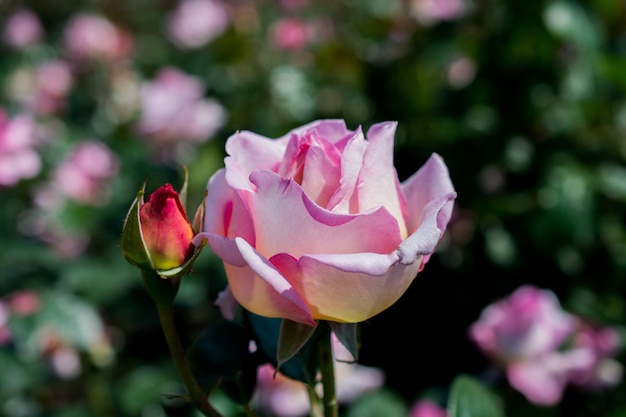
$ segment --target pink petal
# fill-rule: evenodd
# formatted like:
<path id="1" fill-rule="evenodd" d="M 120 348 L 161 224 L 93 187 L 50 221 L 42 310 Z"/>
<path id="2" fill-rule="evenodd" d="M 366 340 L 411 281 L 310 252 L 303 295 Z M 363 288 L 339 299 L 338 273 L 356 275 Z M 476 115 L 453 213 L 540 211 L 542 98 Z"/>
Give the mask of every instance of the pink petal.
<path id="1" fill-rule="evenodd" d="M 346 126 L 345 121 L 340 119 L 323 119 L 321 120 L 317 120 L 294 129 L 280 139 L 285 140 L 294 135 L 302 135 L 308 133 L 313 133 L 320 137 L 324 138 L 331 143 L 337 144 L 345 140 L 346 136 L 352 136 L 353 132 L 347 129 Z"/>
<path id="2" fill-rule="evenodd" d="M 421 270 L 430 256 L 434 251 L 444 231 L 449 217 L 450 207 L 457 193 L 452 192 L 430 202 L 424 207 L 422 220 L 417 230 L 412 234 L 403 242 L 398 246 L 398 253 L 400 257 L 400 262 L 404 264 L 412 264 L 418 257 L 423 256 L 420 269 Z M 439 225 L 443 223 L 444 227 L 442 230 Z M 440 219 L 444 216 L 444 220 Z"/>
<path id="3" fill-rule="evenodd" d="M 359 213 L 359 205 L 357 187 L 364 154 L 367 147 L 367 143 L 360 127 L 346 142 L 342 156 L 341 165 L 341 174 L 340 185 L 335 192 L 328 204 L 327 208 L 337 213 Z"/>
<path id="4" fill-rule="evenodd" d="M 203 230 L 194 238 L 193 243 L 198 246 L 203 239 L 208 239 L 208 244 L 211 248 L 222 260 L 236 266 L 244 266 L 245 262 L 241 257 L 236 247 L 233 237 L 239 236 L 254 244 L 256 239 L 251 216 L 244 201 L 246 191 L 235 192 L 226 182 L 226 169 L 220 169 L 209 180 L 206 206 L 210 209 L 206 210 Z M 234 222 L 230 222 L 232 218 L 238 219 Z"/>
<path id="5" fill-rule="evenodd" d="M 287 254 L 279 254 L 272 257 L 271 261 L 293 285 L 295 290 L 305 299 L 310 308 L 314 318 L 337 322 L 358 323 L 368 319 L 386 309 L 398 300 L 410 285 L 417 273 L 420 264 L 419 260 L 410 265 L 397 264 L 397 257 L 394 253 L 386 254 L 363 253 L 355 255 L 351 254 L 337 255 L 304 255 L 299 260 Z M 337 294 L 341 294 L 341 300 L 337 299 Z"/>
<path id="6" fill-rule="evenodd" d="M 307 304 L 293 287 L 293 283 L 280 273 L 272 263 L 241 238 L 235 239 L 237 249 L 248 266 L 244 267 L 236 267 L 225 263 L 225 267 L 230 289 L 234 297 L 247 309 L 257 314 L 269 317 L 277 317 L 288 318 L 294 321 L 310 325 L 316 325 Z"/>
<path id="7" fill-rule="evenodd" d="M 363 159 L 363 163 L 359 177 L 358 192 L 359 211 L 362 212 L 383 205 L 398 221 L 402 237 L 408 236 L 402 210 L 402 195 L 398 193 L 398 183 L 397 174 L 393 162 L 394 136 L 397 124 L 396 122 L 384 122 L 372 126 L 367 133 L 368 142 Z"/>
<path id="8" fill-rule="evenodd" d="M 228 182 L 232 187 L 240 189 L 251 189 L 248 180 L 250 173 L 257 170 L 269 170 L 276 171 L 283 157 L 287 143 L 287 140 L 281 140 L 271 139 L 246 130 L 235 134 L 228 138 L 226 145 L 226 152 L 231 156 L 225 157 L 225 164 L 227 169 L 226 178 Z"/>
<path id="9" fill-rule="evenodd" d="M 408 179 L 402 183 L 401 187 L 407 199 L 407 206 L 411 208 L 407 214 L 407 227 L 410 233 L 414 232 L 421 223 L 424 216 L 424 209 L 431 201 L 455 191 L 451 181 L 447 167 L 441 157 L 434 153 L 419 170 Z M 446 212 L 442 213 L 442 217 L 437 225 L 441 230 L 445 230 L 447 223 L 451 214 L 452 207 L 447 207 L 450 213 Z"/>
<path id="10" fill-rule="evenodd" d="M 357 215 L 336 214 L 319 207 L 309 199 L 300 186 L 293 181 L 284 179 L 269 171 L 258 171 L 251 174 L 251 182 L 257 186 L 257 192 L 250 195 L 250 212 L 254 214 L 254 222 L 256 229 L 256 249 L 268 256 L 283 252 L 298 257 L 304 254 L 325 253 L 358 253 L 363 252 L 392 253 L 401 241 L 396 219 L 383 207 Z"/>

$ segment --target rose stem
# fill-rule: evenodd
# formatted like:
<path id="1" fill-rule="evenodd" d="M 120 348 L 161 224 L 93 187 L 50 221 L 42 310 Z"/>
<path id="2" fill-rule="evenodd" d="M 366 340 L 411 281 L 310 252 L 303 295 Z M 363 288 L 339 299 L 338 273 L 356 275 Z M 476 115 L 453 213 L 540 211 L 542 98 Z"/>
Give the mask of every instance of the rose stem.
<path id="1" fill-rule="evenodd" d="M 182 381 L 187 389 L 190 401 L 204 415 L 208 417 L 222 417 L 220 413 L 211 406 L 206 396 L 201 389 L 191 371 L 174 325 L 173 312 L 173 305 L 165 305 L 157 303 L 157 308 L 160 321 L 171 356 L 177 370 Z"/>
<path id="2" fill-rule="evenodd" d="M 338 404 L 336 396 L 335 385 L 334 365 L 331 341 L 331 335 L 330 326 L 326 323 L 327 329 L 321 338 L 319 342 L 319 350 L 320 368 L 322 377 L 323 391 L 323 395 L 324 417 L 338 417 Z"/>

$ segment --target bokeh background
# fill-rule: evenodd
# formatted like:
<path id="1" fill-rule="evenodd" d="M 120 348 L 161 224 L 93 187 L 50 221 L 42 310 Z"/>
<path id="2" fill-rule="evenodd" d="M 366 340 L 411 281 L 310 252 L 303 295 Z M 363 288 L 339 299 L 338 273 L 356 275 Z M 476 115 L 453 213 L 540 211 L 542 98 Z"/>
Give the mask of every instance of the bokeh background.
<path id="1" fill-rule="evenodd" d="M 512 388 L 468 337 L 468 329 L 485 306 L 527 283 L 554 291 L 565 310 L 624 332 L 626 313 L 626 5 L 622 1 L 386 0 L 323 1 L 303 0 L 99 0 L 0 0 L 0 415 L 9 417 L 140 416 L 192 416 L 192 409 L 162 393 L 177 390 L 179 382 L 168 355 L 153 305 L 144 291 L 137 271 L 124 260 L 118 247 L 122 223 L 135 194 L 146 179 L 148 192 L 167 181 L 180 188 L 185 165 L 189 170 L 188 211 L 199 206 L 207 179 L 223 164 L 225 140 L 237 130 L 250 130 L 268 137 L 280 137 L 293 128 L 320 118 L 343 118 L 351 129 L 387 120 L 398 121 L 395 161 L 400 180 L 407 179 L 434 151 L 445 159 L 458 194 L 454 216 L 437 252 L 398 304 L 362 325 L 361 364 L 384 370 L 385 384 L 341 408 L 346 416 L 407 415 L 412 404 L 426 396 L 444 405 L 452 378 L 462 373 L 480 377 L 502 400 L 508 416 L 626 416 L 625 383 L 597 392 L 568 391 L 556 406 L 536 406 Z M 219 314 L 212 303 L 225 284 L 220 262 L 206 249 L 191 276 L 185 278 L 176 306 L 183 341 L 187 343 Z M 229 410 L 229 399 L 218 392 L 215 397 Z M 615 358 L 623 364 L 623 350 Z"/>

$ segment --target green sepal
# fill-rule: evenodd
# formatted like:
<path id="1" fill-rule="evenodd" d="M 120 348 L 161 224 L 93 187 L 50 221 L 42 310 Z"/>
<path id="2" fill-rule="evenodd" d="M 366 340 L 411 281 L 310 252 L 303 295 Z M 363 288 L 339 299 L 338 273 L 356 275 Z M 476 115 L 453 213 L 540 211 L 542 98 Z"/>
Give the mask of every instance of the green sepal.
<path id="1" fill-rule="evenodd" d="M 192 255 L 185 263 L 178 267 L 167 270 L 158 270 L 154 271 L 162 278 L 167 279 L 177 278 L 181 278 L 189 274 L 197 257 L 199 256 L 202 250 L 207 244 L 207 239 L 204 239 L 201 244 L 195 247 Z"/>
<path id="2" fill-rule="evenodd" d="M 337 359 L 343 362 L 353 363 L 358 361 L 359 346 L 358 333 L 358 327 L 359 323 L 344 323 L 332 322 L 328 321 L 329 324 L 338 341 L 343 345 L 352 357 L 351 359 L 337 358 Z"/>
<path id="3" fill-rule="evenodd" d="M 128 262 L 144 270 L 154 270 L 153 262 L 144 241 L 141 228 L 140 215 L 140 208 L 143 203 L 143 198 L 145 193 L 146 181 L 145 180 L 128 212 L 124 222 L 120 244 L 123 255 Z"/>
<path id="4" fill-rule="evenodd" d="M 292 358 L 303 348 L 313 335 L 317 327 L 312 326 L 292 321 L 284 318 L 281 323 L 278 339 L 277 354 L 277 371 L 286 362 Z"/>
<path id="5" fill-rule="evenodd" d="M 163 279 L 156 271 L 142 270 L 141 273 L 145 288 L 155 303 L 162 306 L 171 306 L 173 303 L 178 291 L 180 284 L 180 279 L 175 277 L 171 279 Z"/>

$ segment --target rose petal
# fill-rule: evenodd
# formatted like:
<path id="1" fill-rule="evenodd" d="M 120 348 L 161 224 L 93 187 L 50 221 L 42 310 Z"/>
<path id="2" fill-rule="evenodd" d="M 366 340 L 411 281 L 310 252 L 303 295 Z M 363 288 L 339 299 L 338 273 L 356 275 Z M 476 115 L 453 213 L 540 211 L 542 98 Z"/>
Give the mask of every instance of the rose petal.
<path id="1" fill-rule="evenodd" d="M 250 195 L 250 212 L 254 214 L 254 222 L 256 229 L 256 249 L 268 256 L 283 252 L 298 257 L 306 253 L 357 253 L 361 252 L 392 253 L 401 241 L 397 222 L 384 207 L 357 215 L 335 214 L 318 206 L 308 198 L 300 186 L 293 181 L 283 179 L 276 174 L 268 171 L 258 171 L 251 174 L 251 182 L 257 186 L 257 192 Z"/>
<path id="2" fill-rule="evenodd" d="M 216 255 L 225 261 L 236 266 L 244 266 L 245 262 L 236 250 L 235 241 L 231 238 L 239 236 L 254 244 L 256 239 L 251 217 L 247 209 L 247 204 L 243 201 L 246 191 L 235 192 L 226 182 L 226 169 L 220 169 L 210 179 L 207 189 L 206 206 L 212 208 L 220 208 L 224 210 L 206 210 L 203 230 L 194 238 L 193 243 L 198 246 L 204 239 L 208 239 L 208 244 Z M 232 217 L 237 218 L 237 222 L 231 222 Z"/>
<path id="3" fill-rule="evenodd" d="M 411 265 L 404 265 L 397 263 L 397 256 L 393 254 L 372 254 L 318 255 L 304 255 L 299 260 L 287 254 L 278 254 L 270 260 L 293 285 L 295 290 L 305 299 L 315 319 L 327 320 L 336 322 L 355 323 L 364 321 L 386 309 L 398 300 L 410 285 L 417 273 L 420 264 L 419 259 Z M 338 294 L 341 298 L 340 302 L 337 301 Z"/>
<path id="4" fill-rule="evenodd" d="M 363 162 L 363 158 L 367 145 L 362 130 L 359 128 L 346 142 L 342 156 L 341 165 L 341 174 L 340 185 L 335 192 L 328 204 L 327 208 L 337 213 L 353 214 L 359 212 L 359 205 L 357 189 L 359 175 Z"/>
<path id="5" fill-rule="evenodd" d="M 234 297 L 247 309 L 257 314 L 268 317 L 277 317 L 288 318 L 294 321 L 310 325 L 316 325 L 307 304 L 301 297 L 287 278 L 280 273 L 272 263 L 241 238 L 235 238 L 236 247 L 248 266 L 244 267 L 237 267 L 224 263 L 229 283 L 229 287 Z"/>
<path id="6" fill-rule="evenodd" d="M 397 219 L 403 239 L 407 235 L 407 231 L 402 210 L 402 194 L 398 193 L 398 183 L 397 174 L 393 162 L 393 154 L 394 138 L 397 122 L 385 122 L 373 125 L 367 132 L 368 145 L 365 151 L 357 189 L 358 193 L 359 211 L 362 212 L 376 207 L 383 206 Z"/>
<path id="7" fill-rule="evenodd" d="M 286 139 L 281 140 L 271 139 L 246 130 L 235 134 L 228 138 L 226 145 L 226 151 L 228 155 L 224 161 L 227 170 L 226 175 L 227 182 L 233 187 L 239 189 L 251 189 L 248 179 L 251 172 L 258 170 L 269 170 L 276 171 L 282 159 L 287 143 Z"/>

